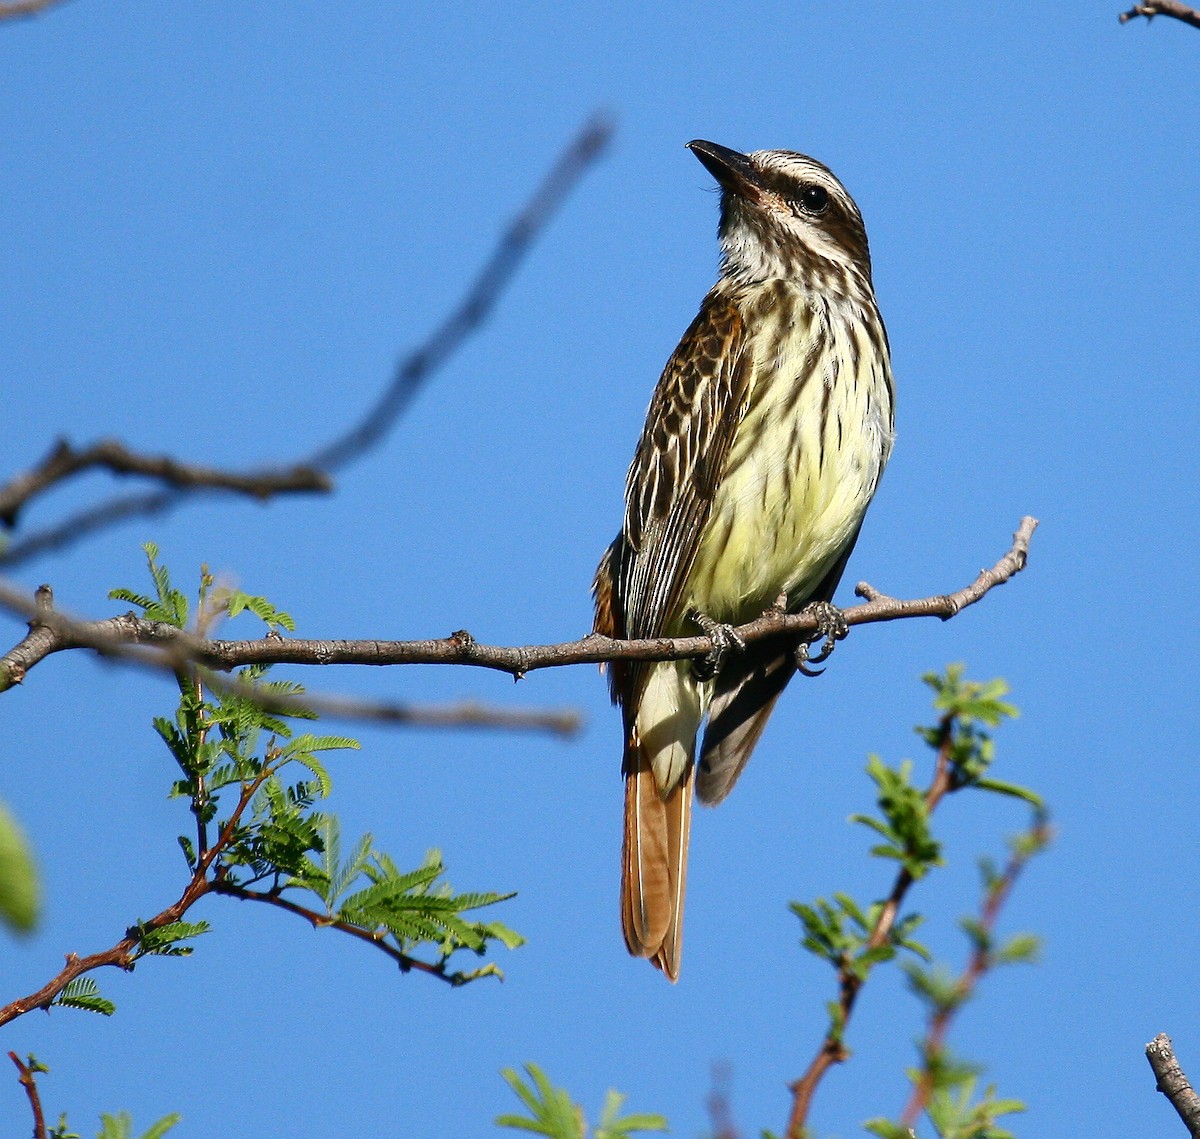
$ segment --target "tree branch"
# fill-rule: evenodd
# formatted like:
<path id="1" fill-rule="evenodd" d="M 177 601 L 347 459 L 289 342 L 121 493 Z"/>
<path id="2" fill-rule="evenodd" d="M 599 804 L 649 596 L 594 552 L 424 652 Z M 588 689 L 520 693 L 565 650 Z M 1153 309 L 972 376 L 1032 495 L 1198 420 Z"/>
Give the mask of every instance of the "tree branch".
<path id="1" fill-rule="evenodd" d="M 1123 24 L 1144 16 L 1148 22 L 1158 15 L 1168 16 L 1196 28 L 1200 28 L 1200 12 L 1176 0 L 1150 0 L 1146 3 L 1136 4 L 1129 10 L 1119 15 L 1119 22 Z"/>
<path id="2" fill-rule="evenodd" d="M 402 973 L 416 970 L 441 980 L 455 987 L 464 983 L 464 974 L 447 971 L 445 961 L 432 963 L 410 956 L 383 940 L 387 931 L 377 933 L 335 917 L 300 906 L 276 892 L 260 892 L 247 889 L 219 878 L 212 886 L 212 892 L 242 900 L 259 902 L 278 908 L 307 920 L 315 928 L 333 928 L 374 946 L 397 963 Z"/>
<path id="3" fill-rule="evenodd" d="M 329 492 L 333 483 L 326 474 L 309 465 L 301 465 L 285 469 L 240 473 L 184 463 L 167 456 L 148 456 L 136 454 L 119 441 L 108 439 L 79 450 L 66 440 L 58 440 L 40 463 L 12 479 L 0 489 L 0 525 L 13 528 L 22 506 L 56 484 L 89 469 L 105 469 L 117 475 L 137 474 L 152 478 L 174 489 L 204 488 L 226 490 L 264 501 L 280 493 Z"/>
<path id="4" fill-rule="evenodd" d="M 587 170 L 598 160 L 612 138 L 613 125 L 601 116 L 591 118 L 561 154 L 530 200 L 505 229 L 497 246 L 457 307 L 417 348 L 402 359 L 389 386 L 353 427 L 302 463 L 237 472 L 184 463 L 169 457 L 139 455 L 115 440 L 105 440 L 79 450 L 62 439 L 40 463 L 0 486 L 0 525 L 12 529 L 24 507 L 53 486 L 87 469 L 102 468 L 121 475 L 136 474 L 156 479 L 168 488 L 141 495 L 117 496 L 0 550 L 0 565 L 14 566 L 46 551 L 72 545 L 86 535 L 130 517 L 161 513 L 200 493 L 229 492 L 263 500 L 282 493 L 329 492 L 333 484 L 328 474 L 357 460 L 382 441 L 429 378 L 485 323 L 527 253 Z"/>
<path id="5" fill-rule="evenodd" d="M 35 1009 L 48 1009 L 70 982 L 86 973 L 110 965 L 130 972 L 136 960 L 135 951 L 140 939 L 128 930 L 126 935 L 111 948 L 83 957 L 67 953 L 63 969 L 41 988 L 28 996 L 14 1001 L 0 1009 L 0 1027 Z M 141 926 L 142 931 L 152 931 L 179 920 L 196 901 L 210 890 L 210 883 L 205 879 L 203 870 L 198 870 L 178 900 Z"/>
<path id="6" fill-rule="evenodd" d="M 1145 1048 L 1145 1052 L 1156 1079 L 1156 1089 L 1165 1095 L 1187 1128 L 1192 1139 L 1200 1139 L 1200 1098 L 1192 1087 L 1176 1058 L 1170 1037 L 1160 1032 Z"/>
<path id="7" fill-rule="evenodd" d="M 506 672 L 518 679 L 536 669 L 621 660 L 672 660 L 706 656 L 713 647 L 708 635 L 640 640 L 617 640 L 593 633 L 575 641 L 556 644 L 508 647 L 479 644 L 466 630 L 441 639 L 405 641 L 365 640 L 309 640 L 283 637 L 275 633 L 250 641 L 211 640 L 131 613 L 98 621 L 79 621 L 47 608 L 12 584 L 0 579 L 0 607 L 31 620 L 28 635 L 0 658 L 0 692 L 23 680 L 29 669 L 55 652 L 85 647 L 106 656 L 171 670 L 192 665 L 224 672 L 247 664 L 344 665 L 382 666 L 404 664 L 470 665 Z M 946 621 L 1024 568 L 1036 520 L 1026 516 L 1013 536 L 1011 548 L 991 569 L 982 569 L 973 582 L 952 593 L 911 600 L 891 598 L 864 582 L 855 591 L 869 600 L 842 613 L 849 626 L 933 615 Z M 770 611 L 738 628 L 739 635 L 747 644 L 773 636 L 817 633 L 816 617 Z"/>
<path id="8" fill-rule="evenodd" d="M 33 1065 L 33 1057 L 30 1057 L 30 1064 L 23 1062 L 13 1050 L 7 1053 L 19 1072 L 19 1082 L 25 1090 L 30 1106 L 33 1118 L 33 1139 L 47 1139 L 46 1124 L 35 1077 L 36 1070 Z"/>
<path id="9" fill-rule="evenodd" d="M 13 19 L 31 17 L 40 13 L 63 2 L 63 0 L 8 0 L 8 2 L 0 3 L 0 20 Z"/>
<path id="10" fill-rule="evenodd" d="M 361 457 L 384 438 L 430 376 L 490 317 L 495 304 L 533 243 L 589 167 L 593 165 L 608 146 L 615 127 L 604 115 L 596 114 L 585 123 L 520 213 L 510 222 L 495 249 L 460 304 L 426 340 L 399 364 L 392 382 L 372 408 L 350 430 L 315 453 L 308 462 L 321 469 L 336 470 Z"/>

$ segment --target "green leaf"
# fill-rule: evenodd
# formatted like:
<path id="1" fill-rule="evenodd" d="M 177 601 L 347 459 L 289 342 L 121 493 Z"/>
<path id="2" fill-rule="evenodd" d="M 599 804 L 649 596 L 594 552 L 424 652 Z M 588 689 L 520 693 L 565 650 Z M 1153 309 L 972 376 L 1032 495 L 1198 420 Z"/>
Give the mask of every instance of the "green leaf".
<path id="1" fill-rule="evenodd" d="M 537 1065 L 530 1063 L 524 1067 L 532 1082 L 528 1083 L 514 1070 L 506 1067 L 501 1074 L 528 1110 L 530 1115 L 501 1115 L 495 1121 L 497 1125 L 560 1139 L 584 1139 L 588 1127 L 581 1108 L 573 1102 L 565 1090 L 555 1088 Z M 608 1090 L 594 1139 L 624 1139 L 638 1132 L 662 1132 L 668 1129 L 666 1119 L 661 1115 L 645 1113 L 622 1116 L 618 1114 L 626 1098 L 614 1090 Z"/>
<path id="2" fill-rule="evenodd" d="M 485 931 L 488 938 L 500 941 L 507 949 L 512 950 L 526 944 L 526 938 L 500 922 L 482 923 L 481 928 Z"/>
<path id="3" fill-rule="evenodd" d="M 130 1112 L 123 1111 L 115 1115 L 101 1114 L 101 1129 L 97 1139 L 133 1139 L 133 1121 Z M 140 1139 L 160 1139 L 169 1130 L 182 1120 L 182 1116 L 176 1112 L 164 1117 L 154 1124 L 142 1135 Z"/>
<path id="4" fill-rule="evenodd" d="M 193 952 L 193 947 L 178 944 L 210 931 L 210 925 L 204 921 L 193 923 L 175 921 L 150 930 L 140 925 L 132 931 L 138 938 L 137 956 L 155 955 L 168 956 L 187 956 Z"/>
<path id="5" fill-rule="evenodd" d="M 627 1097 L 610 1088 L 607 1093 L 600 1120 L 595 1131 L 595 1139 L 624 1139 L 636 1132 L 664 1132 L 669 1129 L 666 1118 L 658 1114 L 643 1113 L 622 1116 L 618 1114 L 622 1105 Z"/>
<path id="6" fill-rule="evenodd" d="M 530 1112 L 529 1116 L 503 1115 L 496 1118 L 495 1122 L 498 1126 L 527 1131 L 557 1139 L 585 1139 L 585 1125 L 582 1110 L 572 1102 L 565 1090 L 554 1088 L 540 1068 L 533 1063 L 525 1064 L 525 1069 L 532 1081 L 532 1085 L 525 1082 L 514 1069 L 506 1068 L 501 1071 L 502 1076 Z"/>
<path id="7" fill-rule="evenodd" d="M 55 1005 L 89 1011 L 106 1016 L 112 1016 L 116 1008 L 114 1003 L 101 996 L 96 982 L 89 977 L 78 977 L 67 984 L 59 995 L 51 1002 Z"/>
<path id="8" fill-rule="evenodd" d="M 863 1125 L 865 1130 L 884 1139 L 910 1139 L 911 1133 L 907 1128 L 881 1117 L 868 1120 Z"/>
<path id="9" fill-rule="evenodd" d="M 270 628 L 281 627 L 292 633 L 296 627 L 293 618 L 287 613 L 277 609 L 265 597 L 249 595 L 239 590 L 230 590 L 223 599 L 229 618 L 237 617 L 241 612 L 248 610 L 261 619 Z"/>
<path id="10" fill-rule="evenodd" d="M 37 924 L 40 911 L 40 887 L 31 849 L 20 825 L 4 804 L 0 801 L 0 922 L 21 933 L 30 933 Z"/>
<path id="11" fill-rule="evenodd" d="M 995 954 L 995 961 L 1000 964 L 1029 963 L 1036 963 L 1039 958 L 1041 949 L 1041 939 L 1036 935 L 1029 933 L 1013 935 Z"/>
<path id="12" fill-rule="evenodd" d="M 1033 791 L 1018 785 L 989 778 L 985 779 L 981 778 L 975 781 L 974 785 L 980 789 L 1020 799 L 1029 803 L 1036 808 L 1043 809 L 1045 805 L 1043 799 Z"/>

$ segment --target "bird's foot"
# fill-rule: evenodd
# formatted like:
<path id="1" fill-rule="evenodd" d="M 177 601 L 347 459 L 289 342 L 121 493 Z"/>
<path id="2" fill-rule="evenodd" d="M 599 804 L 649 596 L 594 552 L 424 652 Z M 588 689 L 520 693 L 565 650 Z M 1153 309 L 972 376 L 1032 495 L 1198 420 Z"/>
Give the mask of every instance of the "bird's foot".
<path id="1" fill-rule="evenodd" d="M 745 652 L 745 642 L 732 625 L 718 622 L 712 618 L 696 610 L 690 610 L 687 615 L 713 642 L 713 647 L 705 658 L 693 660 L 692 665 L 693 671 L 697 679 L 703 681 L 710 680 L 717 675 L 731 651 Z"/>
<path id="2" fill-rule="evenodd" d="M 801 613 L 816 618 L 817 627 L 813 635 L 804 641 L 797 647 L 795 659 L 798 670 L 805 676 L 819 676 L 824 670 L 811 667 L 827 660 L 834 650 L 837 641 L 845 638 L 848 633 L 848 626 L 841 610 L 828 601 L 817 601 L 805 606 Z M 810 651 L 817 642 L 823 642 L 815 655 Z"/>

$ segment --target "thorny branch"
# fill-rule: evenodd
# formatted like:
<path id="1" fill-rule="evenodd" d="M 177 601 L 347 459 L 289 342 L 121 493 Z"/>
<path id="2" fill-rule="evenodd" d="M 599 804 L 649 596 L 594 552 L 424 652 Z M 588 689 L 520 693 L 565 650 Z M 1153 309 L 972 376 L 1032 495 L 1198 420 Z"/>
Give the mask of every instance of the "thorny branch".
<path id="1" fill-rule="evenodd" d="M 1119 14 L 1119 21 L 1123 24 L 1144 16 L 1148 22 L 1158 15 L 1168 16 L 1196 28 L 1200 28 L 1200 12 L 1176 0 L 1150 0 L 1150 2 L 1137 4 L 1127 11 Z"/>
<path id="2" fill-rule="evenodd" d="M 506 672 L 518 679 L 534 669 L 619 660 L 668 660 L 703 657 L 713 649 L 708 635 L 642 640 L 617 640 L 594 633 L 575 641 L 549 645 L 506 647 L 481 644 L 464 630 L 442 639 L 403 641 L 365 640 L 309 640 L 283 637 L 275 633 L 250 641 L 211 640 L 131 613 L 98 621 L 80 621 L 53 610 L 48 587 L 43 586 L 34 599 L 15 586 L 0 579 L 0 606 L 29 620 L 29 634 L 0 658 L 0 692 L 20 683 L 31 668 L 55 652 L 86 647 L 105 656 L 172 671 L 191 666 L 224 672 L 247 664 L 346 665 L 450 664 L 483 667 Z M 864 582 L 855 591 L 867 601 L 842 612 L 848 626 L 927 616 L 949 619 L 1024 568 L 1036 520 L 1026 516 L 1015 533 L 1010 549 L 992 568 L 982 570 L 972 583 L 952 593 L 911 600 L 891 598 Z M 816 634 L 816 617 L 770 611 L 736 630 L 746 643 L 784 634 Z"/>
<path id="3" fill-rule="evenodd" d="M 121 475 L 145 475 L 166 485 L 163 490 L 116 497 L 0 549 L 0 565 L 16 566 L 42 553 L 74 544 L 86 535 L 130 517 L 157 514 L 201 493 L 224 491 L 264 499 L 281 493 L 326 492 L 334 485 L 327 474 L 361 458 L 387 435 L 423 385 L 489 317 L 517 268 L 571 191 L 608 146 L 614 127 L 598 114 L 585 123 L 520 213 L 512 221 L 459 305 L 417 348 L 402 359 L 388 388 L 357 424 L 302 463 L 237 472 L 184 463 L 168 457 L 138 455 L 117 441 L 106 440 L 81 449 L 61 440 L 40 463 L 0 486 L 0 526 L 12 528 L 24 506 L 51 487 L 87 469 L 104 468 Z"/>
<path id="4" fill-rule="evenodd" d="M 1156 1088 L 1165 1095 L 1187 1128 L 1192 1139 L 1200 1139 L 1200 1099 L 1182 1069 L 1175 1055 L 1170 1037 L 1161 1032 L 1145 1048 L 1145 1052 L 1156 1079 Z"/>

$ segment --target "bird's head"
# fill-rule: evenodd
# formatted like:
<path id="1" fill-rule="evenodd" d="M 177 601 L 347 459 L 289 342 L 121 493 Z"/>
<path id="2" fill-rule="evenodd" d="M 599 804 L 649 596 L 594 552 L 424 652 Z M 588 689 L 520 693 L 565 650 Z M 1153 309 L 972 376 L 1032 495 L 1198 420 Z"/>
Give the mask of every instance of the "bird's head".
<path id="1" fill-rule="evenodd" d="M 721 184 L 720 237 L 723 275 L 745 284 L 776 278 L 794 280 L 820 291 L 848 295 L 871 291 L 871 270 L 866 231 L 857 205 L 833 173 L 821 163 L 805 155 L 785 150 L 763 150 L 746 154 L 703 140 L 694 140 L 686 145 Z"/>

